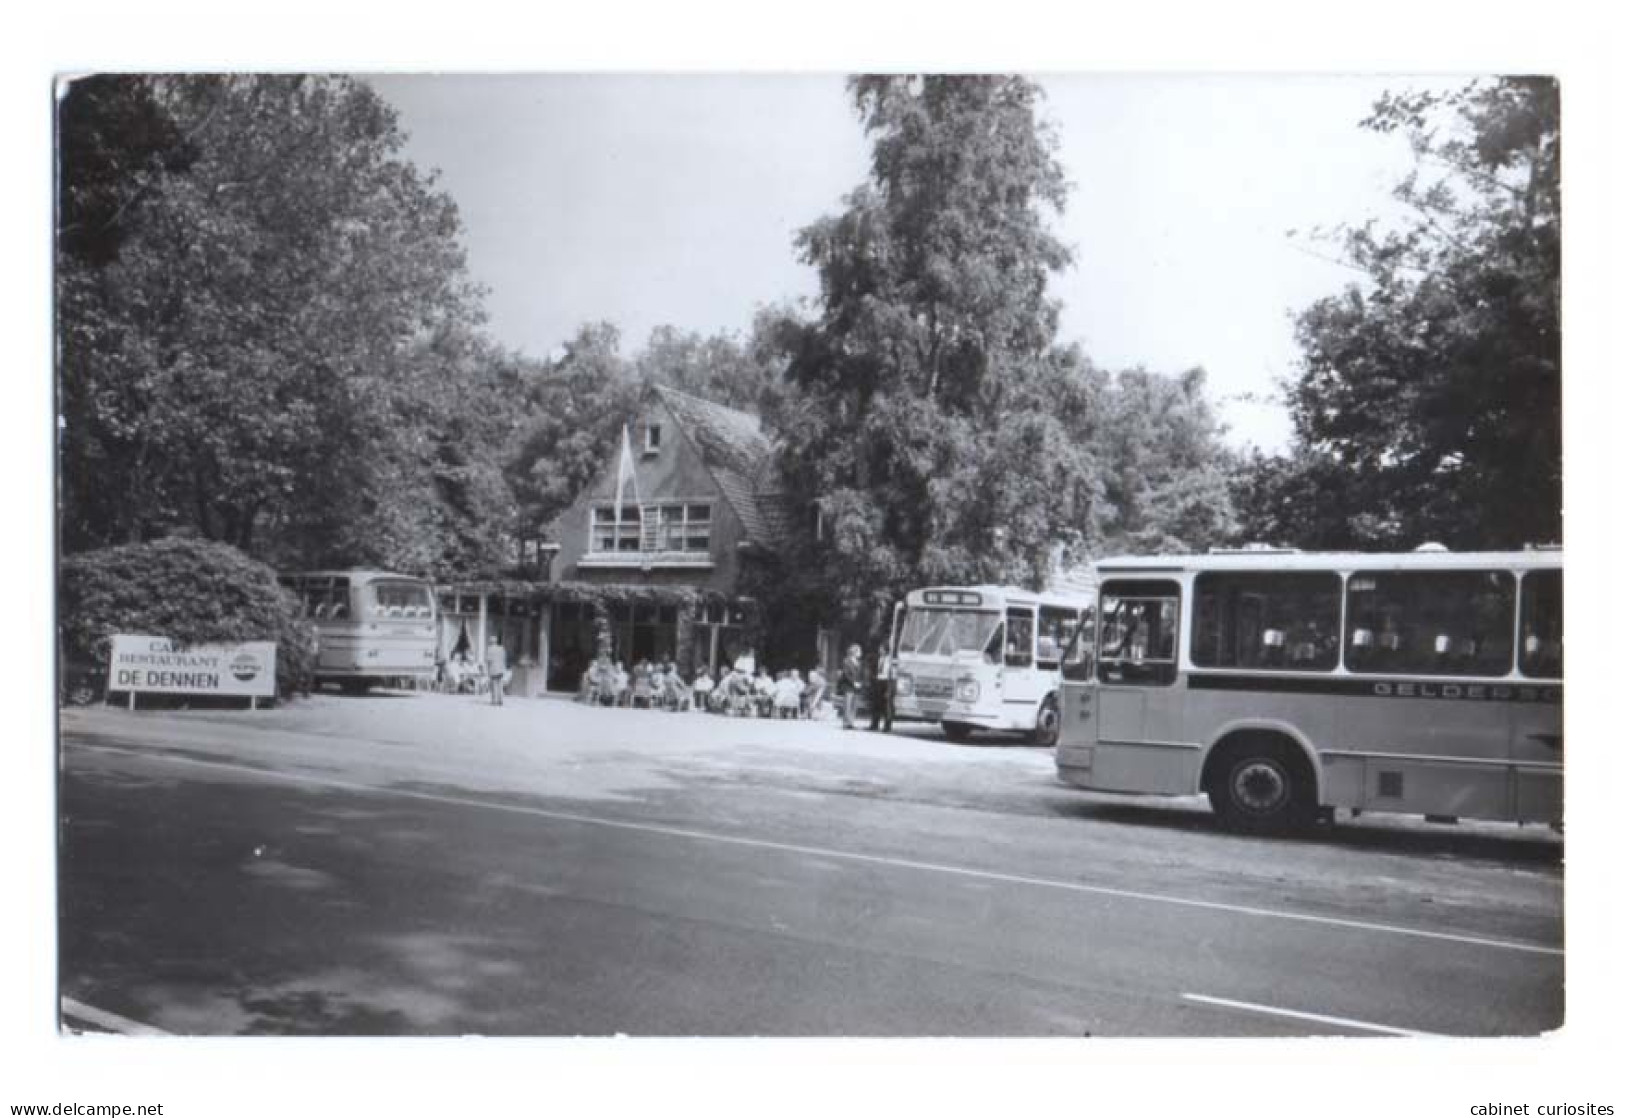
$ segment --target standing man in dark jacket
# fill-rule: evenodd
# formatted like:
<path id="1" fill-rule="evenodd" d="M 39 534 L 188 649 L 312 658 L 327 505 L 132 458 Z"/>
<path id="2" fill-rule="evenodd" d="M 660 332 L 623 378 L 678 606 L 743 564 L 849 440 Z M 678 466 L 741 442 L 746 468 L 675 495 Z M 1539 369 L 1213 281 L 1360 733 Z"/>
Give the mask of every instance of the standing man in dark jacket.
<path id="1" fill-rule="evenodd" d="M 894 662 L 884 644 L 877 652 L 870 665 L 869 695 L 870 713 L 869 731 L 892 732 L 893 710 Z"/>
<path id="2" fill-rule="evenodd" d="M 864 677 L 861 646 L 854 644 L 849 649 L 842 663 L 837 684 L 837 692 L 841 702 L 842 725 L 844 729 L 853 729 L 855 716 L 857 695 L 864 682 Z"/>

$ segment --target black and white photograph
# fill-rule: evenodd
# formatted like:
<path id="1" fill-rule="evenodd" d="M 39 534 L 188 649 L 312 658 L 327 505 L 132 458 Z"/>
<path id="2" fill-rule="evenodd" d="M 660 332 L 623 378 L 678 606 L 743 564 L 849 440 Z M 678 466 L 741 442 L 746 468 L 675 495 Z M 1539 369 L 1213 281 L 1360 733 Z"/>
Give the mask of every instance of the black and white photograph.
<path id="1" fill-rule="evenodd" d="M 67 1054 L 341 1041 L 381 1052 L 635 1052 L 661 1042 L 931 1043 L 1063 1041 L 1092 1061 L 1144 1052 L 1120 1041 L 1180 1041 L 1194 1059 L 1335 1057 L 1357 1082 L 1365 1059 L 1538 1053 L 1572 1036 L 1573 853 L 1586 843 L 1565 791 L 1565 325 L 1565 76 L 1556 65 L 1265 72 L 937 65 L 744 71 L 200 65 L 58 68 L 51 83 L 50 371 L 50 521 L 51 733 L 51 789 L 43 929 L 54 1001 L 36 1029 Z M 1620 1100 L 1532 1077 L 1516 1095 L 1458 1090 L 1446 1114 L 1607 1114 Z M 161 1100 L 100 1089 L 94 1100 L 148 1115 Z M 1263 1092 L 1245 1113 L 1290 1113 L 1309 1100 Z"/>

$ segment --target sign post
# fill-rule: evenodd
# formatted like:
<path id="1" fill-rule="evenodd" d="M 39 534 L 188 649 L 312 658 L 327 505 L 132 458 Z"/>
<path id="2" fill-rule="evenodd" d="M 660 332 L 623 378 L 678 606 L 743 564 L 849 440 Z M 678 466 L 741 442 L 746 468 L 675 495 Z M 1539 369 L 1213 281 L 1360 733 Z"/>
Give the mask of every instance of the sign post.
<path id="1" fill-rule="evenodd" d="M 230 696 L 247 697 L 251 710 L 257 710 L 257 699 L 275 695 L 277 643 L 273 642 L 180 646 L 165 637 L 120 634 L 113 637 L 107 681 L 107 692 L 126 691 L 128 709 L 135 710 L 137 693 Z"/>

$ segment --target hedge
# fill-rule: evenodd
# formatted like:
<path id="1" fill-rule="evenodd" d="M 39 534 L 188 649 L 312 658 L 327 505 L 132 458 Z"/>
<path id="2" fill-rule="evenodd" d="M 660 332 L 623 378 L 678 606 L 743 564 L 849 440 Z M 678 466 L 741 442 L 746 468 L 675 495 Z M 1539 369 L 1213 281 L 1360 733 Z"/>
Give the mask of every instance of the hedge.
<path id="1" fill-rule="evenodd" d="M 58 591 L 58 622 L 64 679 L 92 668 L 98 685 L 103 683 L 110 655 L 110 637 L 123 632 L 167 637 L 183 645 L 269 640 L 277 642 L 277 692 L 283 698 L 310 688 L 315 635 L 294 597 L 278 584 L 274 569 L 225 544 L 187 538 L 172 538 L 69 555 L 61 562 Z"/>

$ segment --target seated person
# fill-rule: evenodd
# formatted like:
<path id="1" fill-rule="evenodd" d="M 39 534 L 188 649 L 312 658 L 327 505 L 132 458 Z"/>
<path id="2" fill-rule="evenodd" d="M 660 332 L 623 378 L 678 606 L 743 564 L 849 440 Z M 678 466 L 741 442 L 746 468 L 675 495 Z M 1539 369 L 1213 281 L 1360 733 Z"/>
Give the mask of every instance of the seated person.
<path id="1" fill-rule="evenodd" d="M 774 697 L 774 681 L 766 667 L 763 665 L 758 667 L 757 672 L 751 683 L 753 702 L 753 713 L 760 717 L 771 717 Z"/>
<path id="2" fill-rule="evenodd" d="M 726 679 L 726 705 L 727 713 L 734 716 L 749 716 L 752 712 L 753 689 L 750 677 L 736 668 Z"/>
<path id="3" fill-rule="evenodd" d="M 692 685 L 693 707 L 697 710 L 709 710 L 715 685 L 708 668 L 702 665 Z"/>
<path id="4" fill-rule="evenodd" d="M 655 693 L 655 687 L 652 668 L 647 661 L 640 661 L 635 665 L 632 678 L 631 706 L 646 709 L 651 707 Z"/>
<path id="5" fill-rule="evenodd" d="M 447 678 L 452 692 L 458 694 L 472 692 L 476 687 L 476 670 L 465 652 L 453 657 L 447 666 Z"/>
<path id="6" fill-rule="evenodd" d="M 667 663 L 660 677 L 660 692 L 662 704 L 666 709 L 673 711 L 689 710 L 690 702 L 690 692 L 674 665 Z"/>
<path id="7" fill-rule="evenodd" d="M 805 715 L 810 718 L 819 717 L 828 688 L 827 679 L 818 667 L 814 666 L 808 673 L 803 699 Z"/>
<path id="8" fill-rule="evenodd" d="M 773 689 L 773 711 L 775 717 L 793 719 L 799 716 L 802 686 L 788 671 L 781 671 Z"/>
<path id="9" fill-rule="evenodd" d="M 630 696 L 630 678 L 622 662 L 615 661 L 606 700 L 607 705 L 624 706 L 628 704 Z"/>

